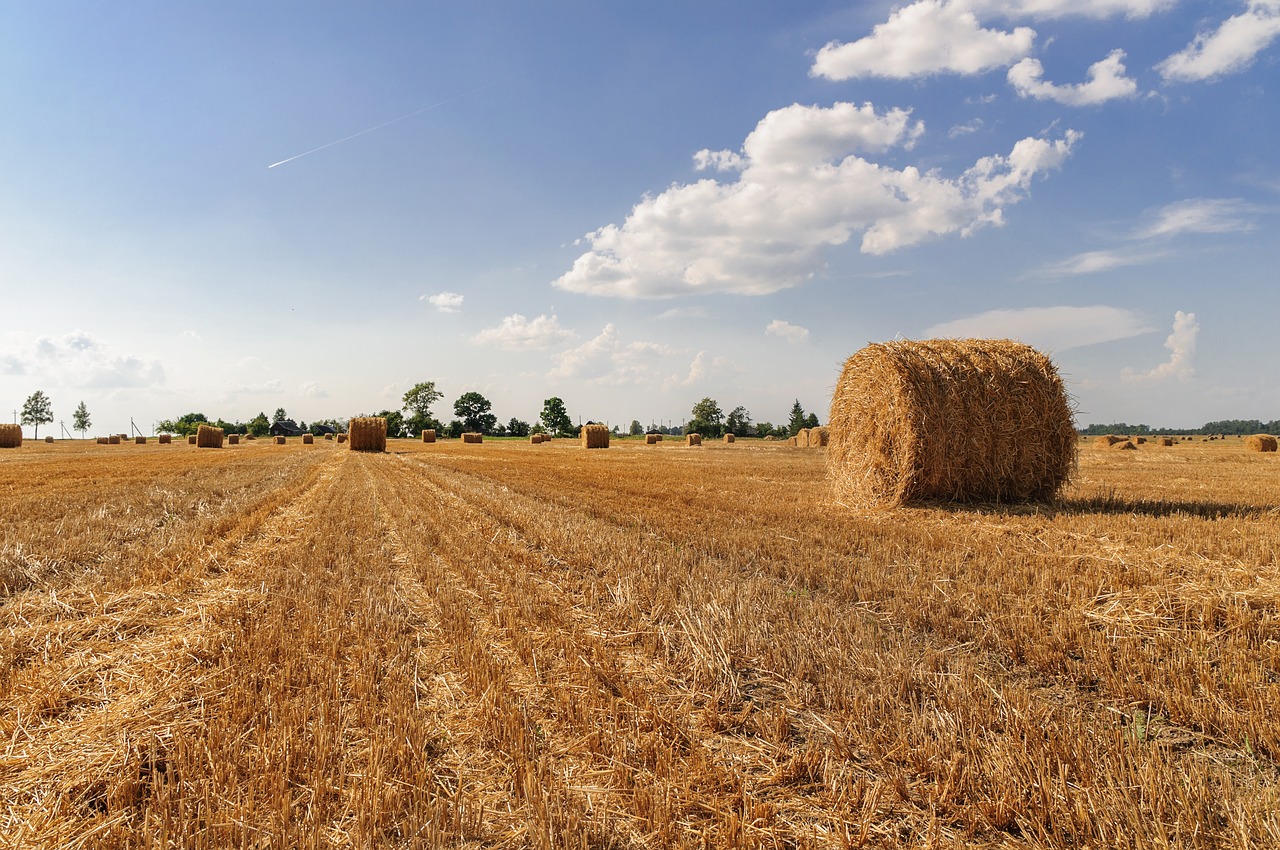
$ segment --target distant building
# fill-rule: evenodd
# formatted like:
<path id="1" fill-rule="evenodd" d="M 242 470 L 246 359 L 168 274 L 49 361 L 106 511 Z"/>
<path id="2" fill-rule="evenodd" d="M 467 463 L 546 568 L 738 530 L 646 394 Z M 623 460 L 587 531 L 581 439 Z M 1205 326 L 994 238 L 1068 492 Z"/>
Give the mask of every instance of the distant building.
<path id="1" fill-rule="evenodd" d="M 298 427 L 296 423 L 290 419 L 286 419 L 272 424 L 269 432 L 271 436 L 297 437 L 303 435 L 304 431 Z"/>

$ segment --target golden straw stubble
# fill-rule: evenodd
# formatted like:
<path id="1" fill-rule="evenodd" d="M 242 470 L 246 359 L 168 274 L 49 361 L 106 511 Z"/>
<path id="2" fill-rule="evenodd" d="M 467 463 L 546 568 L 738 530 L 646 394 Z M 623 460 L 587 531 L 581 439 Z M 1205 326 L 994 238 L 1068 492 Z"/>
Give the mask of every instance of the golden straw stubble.
<path id="1" fill-rule="evenodd" d="M 349 443 L 351 451 L 382 452 L 386 451 L 387 429 L 387 421 L 385 417 L 357 417 L 350 420 L 348 431 L 349 435 Z"/>
<path id="2" fill-rule="evenodd" d="M 916 341 L 904 340 L 868 345 L 846 360 L 833 397 L 829 422 L 828 471 L 838 498 L 861 508 L 890 508 L 917 501 L 1022 501 L 1050 499 L 1057 495 L 1075 469 L 1078 440 L 1068 395 L 1050 358 L 1026 344 L 1010 340 L 957 339 Z"/>

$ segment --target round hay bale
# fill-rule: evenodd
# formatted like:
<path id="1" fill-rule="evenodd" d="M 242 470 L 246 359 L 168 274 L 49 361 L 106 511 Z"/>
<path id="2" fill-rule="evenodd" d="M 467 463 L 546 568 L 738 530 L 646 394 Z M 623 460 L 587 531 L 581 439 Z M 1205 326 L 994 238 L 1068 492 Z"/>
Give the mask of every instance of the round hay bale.
<path id="1" fill-rule="evenodd" d="M 21 426 L 16 424 L 5 423 L 0 425 L 0 448 L 14 448 L 21 447 L 23 438 Z"/>
<path id="2" fill-rule="evenodd" d="M 101 445 L 109 445 L 109 438 L 104 436 L 95 438 L 95 443 Z"/>
<path id="3" fill-rule="evenodd" d="M 197 435 L 190 435 L 186 438 L 189 445 L 197 445 Z"/>
<path id="4" fill-rule="evenodd" d="M 798 439 L 796 436 L 788 437 L 787 443 L 789 447 L 798 447 Z"/>
<path id="5" fill-rule="evenodd" d="M 51 444 L 55 442 L 55 438 L 52 436 L 46 436 L 43 441 L 47 444 Z"/>
<path id="6" fill-rule="evenodd" d="M 1105 447 L 1110 447 L 1116 444 L 1124 441 L 1124 439 L 1115 435 L 1108 434 L 1108 435 L 1095 437 L 1094 442 L 1097 445 Z"/>
<path id="7" fill-rule="evenodd" d="M 1160 447 L 1169 447 L 1174 445 L 1174 440 L 1169 437 L 1159 437 L 1157 443 Z"/>
<path id="8" fill-rule="evenodd" d="M 172 442 L 172 436 L 169 434 L 160 434 L 157 438 L 157 443 L 160 445 L 170 445 Z"/>
<path id="9" fill-rule="evenodd" d="M 825 426 L 809 429 L 809 447 L 825 447 L 829 445 L 830 429 Z"/>
<path id="10" fill-rule="evenodd" d="M 351 451 L 382 452 L 386 451 L 387 429 L 387 422 L 385 417 L 358 417 L 350 420 L 349 426 L 350 442 Z"/>
<path id="11" fill-rule="evenodd" d="M 731 444 L 735 442 L 735 435 L 731 433 L 726 433 L 723 438 L 723 442 L 727 444 Z"/>
<path id="12" fill-rule="evenodd" d="M 1137 450 L 1137 447 L 1133 441 L 1129 440 L 1124 440 L 1114 445 L 1112 448 L 1118 450 Z"/>
<path id="13" fill-rule="evenodd" d="M 686 446 L 701 446 L 702 442 L 702 438 L 700 434 L 694 433 L 686 435 Z"/>
<path id="14" fill-rule="evenodd" d="M 1011 340 L 966 339 L 958 340 L 896 341 L 866 346 L 846 360 L 833 397 L 829 422 L 828 470 L 840 499 L 860 506 L 886 508 L 923 500 L 968 501 L 1020 501 L 1050 499 L 1066 484 L 1076 465 L 1077 439 L 1069 398 L 1052 361 L 1030 346 Z"/>
<path id="15" fill-rule="evenodd" d="M 287 445 L 287 438 L 281 435 L 273 437 L 273 441 L 275 445 Z"/>
<path id="16" fill-rule="evenodd" d="M 1142 445 L 1147 443 L 1147 438 L 1142 436 L 1138 436 L 1133 438 L 1133 442 L 1137 445 Z"/>
<path id="17" fill-rule="evenodd" d="M 341 433 L 337 435 L 336 442 L 340 444 L 348 442 L 348 435 L 345 433 Z"/>
<path id="18" fill-rule="evenodd" d="M 661 441 L 661 435 L 655 434 L 646 434 L 645 441 L 646 445 L 655 445 Z"/>
<path id="19" fill-rule="evenodd" d="M 331 433 L 327 433 L 323 436 L 325 440 L 331 441 L 334 439 L 334 435 Z"/>
<path id="20" fill-rule="evenodd" d="M 469 443 L 478 444 L 483 442 L 483 434 L 478 432 L 464 432 L 462 435 L 462 439 L 463 443 Z"/>
<path id="21" fill-rule="evenodd" d="M 240 435 L 236 434 L 231 434 L 226 437 L 228 445 L 238 445 L 241 439 Z"/>
<path id="22" fill-rule="evenodd" d="M 147 442 L 147 438 L 144 436 L 138 436 L 134 438 L 134 443 L 137 445 L 145 445 Z"/>
<path id="23" fill-rule="evenodd" d="M 314 435 L 308 433 L 303 435 L 302 440 L 303 445 L 314 445 Z"/>
<path id="24" fill-rule="evenodd" d="M 119 434 L 108 435 L 108 443 L 111 445 L 121 445 L 121 438 Z"/>
<path id="25" fill-rule="evenodd" d="M 424 443 L 435 443 L 437 438 L 436 430 L 432 429 L 424 429 L 421 433 L 421 441 Z"/>
<path id="26" fill-rule="evenodd" d="M 1277 437 L 1264 434 L 1249 435 L 1244 442 L 1246 450 L 1253 452 L 1276 452 L 1278 444 Z"/>
<path id="27" fill-rule="evenodd" d="M 809 447 L 810 441 L 809 429 L 800 429 L 794 437 L 796 447 Z"/>
<path id="28" fill-rule="evenodd" d="M 196 436 L 196 444 L 198 448 L 222 448 L 224 439 L 224 430 L 215 426 L 201 424 L 198 428 Z"/>
<path id="29" fill-rule="evenodd" d="M 590 423 L 582 427 L 580 434 L 582 447 L 586 449 L 608 448 L 610 441 L 610 432 L 607 425 L 595 423 Z"/>
<path id="30" fill-rule="evenodd" d="M 529 435 L 529 443 L 535 445 L 542 443 L 541 435 L 537 434 Z"/>

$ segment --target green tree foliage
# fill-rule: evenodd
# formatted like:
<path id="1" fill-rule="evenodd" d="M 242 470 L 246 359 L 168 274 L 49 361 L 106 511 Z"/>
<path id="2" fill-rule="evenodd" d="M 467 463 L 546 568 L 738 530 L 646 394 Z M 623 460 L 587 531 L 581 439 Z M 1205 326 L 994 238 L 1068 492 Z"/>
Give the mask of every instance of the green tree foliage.
<path id="1" fill-rule="evenodd" d="M 747 437 L 751 426 L 751 417 L 749 412 L 742 406 L 737 406 L 725 417 L 725 431 L 732 434 L 736 437 Z"/>
<path id="2" fill-rule="evenodd" d="M 158 433 L 167 433 L 187 436 L 197 433 L 200 424 L 212 424 L 203 413 L 186 413 L 175 420 L 162 420 L 155 425 Z"/>
<path id="3" fill-rule="evenodd" d="M 794 403 L 790 413 L 786 436 L 796 436 L 800 430 L 808 427 L 806 413 L 797 398 Z"/>
<path id="4" fill-rule="evenodd" d="M 80 432 L 83 438 L 92 425 L 91 418 L 84 401 L 81 401 L 73 414 L 73 430 Z"/>
<path id="5" fill-rule="evenodd" d="M 632 436 L 641 436 L 645 433 L 644 429 L 639 420 L 632 420 L 628 433 Z"/>
<path id="6" fill-rule="evenodd" d="M 387 419 L 387 438 L 399 438 L 405 436 L 406 421 L 402 411 L 398 411 L 383 410 L 373 415 Z"/>
<path id="7" fill-rule="evenodd" d="M 247 423 L 247 433 L 259 438 L 267 436 L 270 432 L 271 422 L 267 419 L 265 412 L 261 412 Z"/>
<path id="8" fill-rule="evenodd" d="M 284 408 L 277 408 L 272 417 L 272 423 L 279 423 L 289 418 Z"/>
<path id="9" fill-rule="evenodd" d="M 755 423 L 755 432 L 757 436 L 763 437 L 775 434 L 775 429 L 772 423 L 765 421 Z"/>
<path id="10" fill-rule="evenodd" d="M 547 432 L 557 436 L 575 436 L 575 429 L 565 407 L 564 401 L 557 396 L 544 400 L 544 407 L 540 415 L 540 420 Z"/>
<path id="11" fill-rule="evenodd" d="M 816 413 L 809 413 L 806 419 L 805 428 L 816 428 L 820 426 L 820 422 Z"/>
<path id="12" fill-rule="evenodd" d="M 506 427 L 507 435 L 515 437 L 527 437 L 530 433 L 530 424 L 517 418 L 511 418 Z"/>
<path id="13" fill-rule="evenodd" d="M 455 419 L 448 424 L 446 431 L 448 436 L 456 439 L 461 437 L 465 430 L 463 422 L 459 420 Z"/>
<path id="14" fill-rule="evenodd" d="M 405 414 L 405 425 L 411 435 L 419 435 L 421 431 L 431 429 L 440 430 L 439 422 L 431 414 L 431 407 L 443 397 L 433 381 L 425 381 L 417 384 L 403 395 L 403 406 Z"/>
<path id="15" fill-rule="evenodd" d="M 717 402 L 708 397 L 704 398 L 694 405 L 691 412 L 692 417 L 685 429 L 686 433 L 697 433 L 707 437 L 718 437 L 722 435 L 723 431 L 724 414 Z"/>
<path id="16" fill-rule="evenodd" d="M 27 426 L 35 426 L 34 436 L 38 439 L 38 431 L 39 425 L 53 422 L 53 415 L 50 400 L 43 391 L 37 390 L 27 398 L 21 412 L 21 424 Z"/>
<path id="17" fill-rule="evenodd" d="M 487 434 L 493 431 L 497 422 L 497 417 L 491 413 L 491 402 L 477 391 L 466 392 L 456 400 L 453 407 L 455 415 L 460 417 L 466 432 Z"/>

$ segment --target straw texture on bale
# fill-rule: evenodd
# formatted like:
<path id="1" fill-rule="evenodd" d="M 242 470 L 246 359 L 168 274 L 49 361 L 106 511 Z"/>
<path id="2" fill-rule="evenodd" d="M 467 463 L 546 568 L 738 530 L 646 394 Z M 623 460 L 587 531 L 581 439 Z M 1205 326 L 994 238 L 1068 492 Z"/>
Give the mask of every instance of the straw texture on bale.
<path id="1" fill-rule="evenodd" d="M 187 441 L 189 445 L 197 445 L 197 435 L 188 435 Z"/>
<path id="2" fill-rule="evenodd" d="M 796 447 L 807 447 L 810 445 L 809 438 L 809 429 L 800 429 L 794 437 Z"/>
<path id="3" fill-rule="evenodd" d="M 1097 445 L 1105 447 L 1110 447 L 1125 440 L 1117 435 L 1106 435 L 1095 437 L 1094 442 Z"/>
<path id="4" fill-rule="evenodd" d="M 478 432 L 466 432 L 462 434 L 462 439 L 464 443 L 471 443 L 478 444 L 483 442 L 483 434 Z"/>
<path id="5" fill-rule="evenodd" d="M 1257 452 L 1276 452 L 1278 444 L 1277 438 L 1274 436 L 1262 434 L 1248 436 L 1245 440 L 1245 446 L 1248 451 Z"/>
<path id="6" fill-rule="evenodd" d="M 96 444 L 103 445 L 109 445 L 109 438 L 104 436 L 102 437 L 96 437 L 95 440 Z"/>
<path id="7" fill-rule="evenodd" d="M 303 445 L 310 445 L 314 444 L 314 435 L 308 433 L 303 435 L 302 439 Z"/>
<path id="8" fill-rule="evenodd" d="M 111 445 L 121 445 L 121 438 L 119 434 L 108 435 L 108 443 Z"/>
<path id="9" fill-rule="evenodd" d="M 135 444 L 140 445 L 145 445 L 147 442 L 147 438 L 144 436 L 138 436 L 134 438 Z"/>
<path id="10" fill-rule="evenodd" d="M 163 445 L 170 445 L 172 441 L 172 436 L 169 434 L 160 434 L 157 438 L 158 444 Z"/>
<path id="11" fill-rule="evenodd" d="M 1124 440 L 1112 446 L 1113 449 L 1120 450 L 1137 450 L 1136 444 L 1130 440 Z"/>
<path id="12" fill-rule="evenodd" d="M 789 447 L 798 447 L 798 438 L 794 436 L 788 438 L 787 442 Z"/>
<path id="13" fill-rule="evenodd" d="M 647 445 L 652 445 L 656 444 L 661 441 L 661 436 L 656 434 L 647 434 L 645 441 Z"/>
<path id="14" fill-rule="evenodd" d="M 222 428 L 203 424 L 198 427 L 196 438 L 196 443 L 197 447 L 210 448 L 220 448 L 223 446 L 224 432 Z"/>
<path id="15" fill-rule="evenodd" d="M 226 437 L 228 445 L 238 445 L 241 439 L 240 435 L 236 434 L 231 434 Z"/>
<path id="16" fill-rule="evenodd" d="M 350 420 L 349 426 L 350 442 L 350 450 L 355 451 L 380 452 L 386 451 L 387 429 L 387 421 L 385 417 L 358 417 Z"/>
<path id="17" fill-rule="evenodd" d="M 1133 438 L 1133 442 L 1137 445 L 1143 445 L 1147 443 L 1147 438 L 1142 436 L 1138 436 Z"/>
<path id="18" fill-rule="evenodd" d="M 534 445 L 542 443 L 541 435 L 534 434 L 536 435 L 530 435 L 529 439 L 529 443 Z"/>
<path id="19" fill-rule="evenodd" d="M 56 439 L 52 436 L 46 436 L 46 438 L 44 438 L 44 442 L 48 444 L 54 443 Z"/>
<path id="20" fill-rule="evenodd" d="M 723 442 L 727 444 L 731 444 L 735 442 L 735 435 L 731 433 L 726 433 L 723 438 Z"/>
<path id="21" fill-rule="evenodd" d="M 324 436 L 325 439 L 328 440 L 332 441 L 334 439 L 334 435 L 330 433 L 326 433 Z"/>
<path id="22" fill-rule="evenodd" d="M 686 446 L 700 446 L 702 443 L 702 436 L 697 433 L 693 433 L 686 435 Z"/>
<path id="23" fill-rule="evenodd" d="M 1049 358 L 1029 346 L 1012 340 L 958 340 L 896 341 L 866 346 L 846 360 L 834 393 L 829 421 L 828 471 L 840 499 L 861 507 L 887 508 L 924 500 L 957 501 L 1020 501 L 1050 499 L 1067 483 L 1076 465 L 1077 438 L 1070 403 L 1058 372 Z"/>
<path id="24" fill-rule="evenodd" d="M 809 447 L 826 447 L 829 443 L 830 432 L 829 427 L 823 426 L 809 429 Z"/>
<path id="25" fill-rule="evenodd" d="M 1160 437 L 1157 442 L 1159 446 L 1164 447 L 1169 447 L 1174 445 L 1174 440 L 1169 437 Z"/>
<path id="26" fill-rule="evenodd" d="M 348 436 L 345 432 L 337 435 L 337 443 L 341 444 L 348 442 Z"/>
<path id="27" fill-rule="evenodd" d="M 23 437 L 21 426 L 16 424 L 6 423 L 0 425 L 0 448 L 14 448 L 21 447 Z"/>
<path id="28" fill-rule="evenodd" d="M 275 445 L 284 445 L 288 442 L 285 436 L 280 435 L 274 437 L 273 441 Z"/>
<path id="29" fill-rule="evenodd" d="M 610 432 L 608 426 L 603 424 L 587 424 L 581 428 L 581 437 L 582 447 L 587 449 L 602 448 L 608 448 L 610 443 Z"/>
<path id="30" fill-rule="evenodd" d="M 432 443 L 436 442 L 437 436 L 435 429 L 424 429 L 421 433 L 421 441 L 424 443 Z"/>

